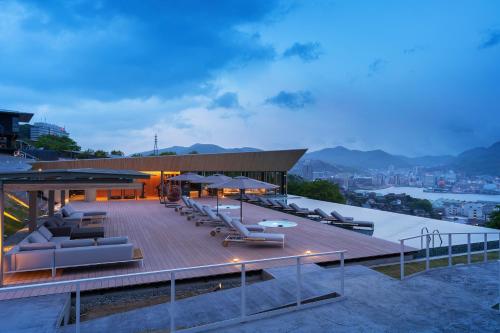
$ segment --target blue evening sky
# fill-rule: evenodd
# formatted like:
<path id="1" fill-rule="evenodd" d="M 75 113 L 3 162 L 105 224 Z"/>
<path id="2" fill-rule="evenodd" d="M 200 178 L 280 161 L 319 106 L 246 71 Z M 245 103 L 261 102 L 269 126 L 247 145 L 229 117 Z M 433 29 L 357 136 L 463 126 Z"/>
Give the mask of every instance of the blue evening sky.
<path id="1" fill-rule="evenodd" d="M 247 1 L 20 1 L 0 0 L 0 107 L 36 113 L 34 118 L 63 125 L 84 148 L 123 150 L 127 153 L 152 149 L 154 133 L 158 134 L 160 147 L 208 142 L 225 146 L 251 146 L 265 149 L 304 148 L 316 149 L 340 145 L 356 149 L 383 149 L 393 153 L 413 155 L 454 153 L 477 146 L 487 146 L 500 139 L 500 2 L 496 1 Z"/>

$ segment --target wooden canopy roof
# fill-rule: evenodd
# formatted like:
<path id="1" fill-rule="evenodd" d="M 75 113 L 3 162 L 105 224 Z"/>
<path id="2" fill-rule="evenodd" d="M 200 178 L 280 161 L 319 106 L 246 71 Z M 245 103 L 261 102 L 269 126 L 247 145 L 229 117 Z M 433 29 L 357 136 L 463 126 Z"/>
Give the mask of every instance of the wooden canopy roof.
<path id="1" fill-rule="evenodd" d="M 160 171 L 179 171 L 183 172 L 187 171 L 200 172 L 205 171 L 238 172 L 289 171 L 295 164 L 305 153 L 307 149 L 297 149 L 293 150 L 287 150 L 229 153 L 205 154 L 175 155 L 142 157 L 109 158 L 45 162 L 34 162 L 32 168 L 46 170 L 51 169 L 100 168 L 117 170 Z"/>

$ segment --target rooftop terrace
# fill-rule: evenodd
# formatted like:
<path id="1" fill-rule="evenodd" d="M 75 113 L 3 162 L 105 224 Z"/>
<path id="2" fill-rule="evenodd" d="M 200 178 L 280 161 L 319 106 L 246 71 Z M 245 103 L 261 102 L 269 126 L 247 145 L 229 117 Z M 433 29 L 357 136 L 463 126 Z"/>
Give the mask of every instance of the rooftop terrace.
<path id="1" fill-rule="evenodd" d="M 299 223 L 293 228 L 268 229 L 268 231 L 284 233 L 286 237 L 285 248 L 268 245 L 246 245 L 232 244 L 228 247 L 222 247 L 223 235 L 209 236 L 210 227 L 204 226 L 196 227 L 193 221 L 189 221 L 171 208 L 166 208 L 155 200 L 125 201 L 77 202 L 71 203 L 79 210 L 103 210 L 108 212 L 108 218 L 105 222 L 105 236 L 128 236 L 131 242 L 142 250 L 144 261 L 142 266 L 136 263 L 65 269 L 58 270 L 55 278 L 51 278 L 51 271 L 42 271 L 10 274 L 5 277 L 5 285 L 47 282 L 160 270 L 193 266 L 226 263 L 236 258 L 242 261 L 303 254 L 307 251 L 314 253 L 338 250 L 347 250 L 346 259 L 351 260 L 397 256 L 399 252 L 399 244 L 334 227 L 251 204 L 244 203 L 244 222 L 250 224 L 266 219 L 286 219 Z M 153 275 L 146 277 L 132 277 L 82 284 L 82 290 L 92 290 L 169 280 L 167 275 Z M 237 267 L 226 267 L 207 270 L 188 272 L 177 275 L 179 279 L 239 272 Z M 47 294 L 55 291 L 47 289 L 33 289 L 29 291 L 5 293 L 0 294 L 1 299 Z M 311 259 L 316 262 L 338 260 L 336 256 Z M 266 268 L 267 263 L 247 267 L 248 271 Z M 199 199 L 204 204 L 215 205 L 215 199 Z M 230 199 L 223 199 L 224 204 L 240 204 Z M 239 216 L 239 210 L 227 211 L 234 216 Z M 71 286 L 63 286 L 59 292 L 69 291 Z"/>

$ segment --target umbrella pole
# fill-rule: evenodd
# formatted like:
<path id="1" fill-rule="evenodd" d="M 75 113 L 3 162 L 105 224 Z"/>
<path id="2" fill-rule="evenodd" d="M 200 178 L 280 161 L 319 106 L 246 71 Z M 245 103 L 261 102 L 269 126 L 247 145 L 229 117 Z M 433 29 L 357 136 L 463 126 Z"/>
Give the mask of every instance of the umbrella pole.
<path id="1" fill-rule="evenodd" d="M 217 206 L 217 214 L 218 216 L 219 206 L 219 198 L 218 193 L 219 189 L 216 189 Z"/>
<path id="2" fill-rule="evenodd" d="M 242 208 L 243 204 L 242 206 L 243 202 L 242 197 L 243 191 L 244 190 L 240 189 L 240 220 L 241 224 L 243 222 L 242 215 Z"/>

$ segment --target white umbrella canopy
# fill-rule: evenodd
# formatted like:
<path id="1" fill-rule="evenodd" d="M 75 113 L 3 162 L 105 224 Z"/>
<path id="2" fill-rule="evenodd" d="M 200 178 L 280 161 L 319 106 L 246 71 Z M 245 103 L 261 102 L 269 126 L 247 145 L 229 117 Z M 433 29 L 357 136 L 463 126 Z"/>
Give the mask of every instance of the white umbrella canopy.
<path id="1" fill-rule="evenodd" d="M 213 184 L 208 186 L 208 188 L 215 188 L 219 189 L 221 188 L 236 189 L 240 189 L 240 218 L 242 222 L 242 208 L 243 204 L 242 195 L 244 190 L 249 189 L 275 189 L 279 186 L 272 184 L 268 183 L 254 179 L 242 176 L 238 176 L 226 182 Z"/>
<path id="2" fill-rule="evenodd" d="M 183 174 L 169 178 L 168 180 L 173 181 L 185 181 L 193 183 L 204 183 L 205 181 L 205 177 L 202 176 L 195 173 L 189 172 L 184 174 Z"/>
<path id="3" fill-rule="evenodd" d="M 215 184 L 219 183 L 226 182 L 232 179 L 231 177 L 226 176 L 222 174 L 213 174 L 213 175 L 205 177 L 205 183 L 210 184 Z"/>
<path id="4" fill-rule="evenodd" d="M 279 187 L 273 184 L 268 183 L 254 179 L 242 176 L 239 176 L 232 179 L 222 183 L 218 183 L 214 184 L 208 186 L 208 188 L 219 188 L 237 189 L 241 190 L 252 189 L 274 189 Z"/>

